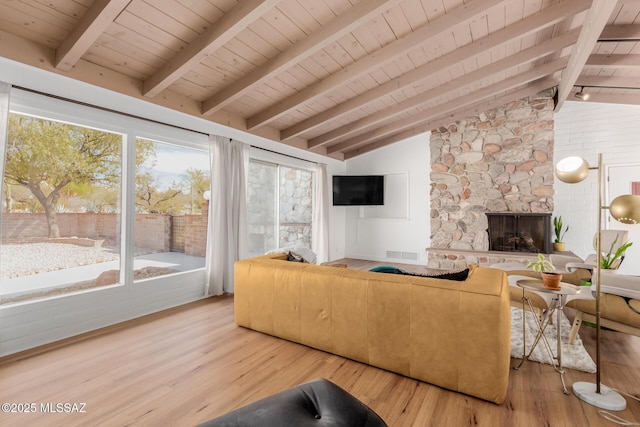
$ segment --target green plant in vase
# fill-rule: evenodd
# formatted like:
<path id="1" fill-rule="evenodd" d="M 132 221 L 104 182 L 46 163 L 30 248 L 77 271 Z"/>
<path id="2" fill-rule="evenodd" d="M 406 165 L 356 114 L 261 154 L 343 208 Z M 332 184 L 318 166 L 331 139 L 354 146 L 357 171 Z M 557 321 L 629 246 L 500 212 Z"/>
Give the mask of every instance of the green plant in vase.
<path id="1" fill-rule="evenodd" d="M 616 269 L 622 261 L 621 259 L 626 251 L 632 244 L 634 242 L 628 242 L 622 245 L 613 253 L 613 249 L 618 239 L 617 235 L 612 243 L 607 254 L 602 256 L 601 261 L 601 269 Z"/>
<path id="2" fill-rule="evenodd" d="M 565 235 L 569 228 L 569 225 L 563 228 L 563 224 L 562 217 L 558 216 L 553 218 L 553 221 L 555 237 L 554 243 L 553 243 L 555 251 L 565 251 L 566 246 L 563 240 L 564 235 Z"/>
<path id="3" fill-rule="evenodd" d="M 526 268 L 530 268 L 537 272 L 539 272 L 543 281 L 543 286 L 548 289 L 553 290 L 557 290 L 561 288 L 560 283 L 562 278 L 562 274 L 554 272 L 555 268 L 553 264 L 550 259 L 545 258 L 544 254 L 540 253 L 537 256 L 537 260 L 529 262 Z"/>

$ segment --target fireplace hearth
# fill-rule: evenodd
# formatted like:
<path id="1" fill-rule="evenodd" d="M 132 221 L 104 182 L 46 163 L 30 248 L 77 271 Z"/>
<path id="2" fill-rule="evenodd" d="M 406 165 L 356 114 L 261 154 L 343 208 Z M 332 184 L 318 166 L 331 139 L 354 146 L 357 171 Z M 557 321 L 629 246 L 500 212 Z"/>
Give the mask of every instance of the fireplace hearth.
<path id="1" fill-rule="evenodd" d="M 552 253 L 551 230 L 551 213 L 523 213 L 503 212 L 501 213 L 486 213 L 488 221 L 489 251 L 496 251 L 536 253 Z"/>

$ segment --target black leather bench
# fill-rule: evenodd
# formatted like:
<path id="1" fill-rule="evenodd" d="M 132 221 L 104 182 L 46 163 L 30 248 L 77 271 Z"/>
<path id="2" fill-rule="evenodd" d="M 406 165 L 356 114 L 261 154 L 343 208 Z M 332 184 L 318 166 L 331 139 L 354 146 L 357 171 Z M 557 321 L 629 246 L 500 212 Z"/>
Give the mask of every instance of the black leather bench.
<path id="1" fill-rule="evenodd" d="M 316 427 L 331 426 L 358 427 L 387 427 L 386 423 L 371 409 L 340 387 L 324 378 L 320 378 L 283 391 L 240 408 L 199 425 L 199 427 L 232 427 L 246 426 L 275 427 L 294 426 L 299 427 L 312 426 Z"/>

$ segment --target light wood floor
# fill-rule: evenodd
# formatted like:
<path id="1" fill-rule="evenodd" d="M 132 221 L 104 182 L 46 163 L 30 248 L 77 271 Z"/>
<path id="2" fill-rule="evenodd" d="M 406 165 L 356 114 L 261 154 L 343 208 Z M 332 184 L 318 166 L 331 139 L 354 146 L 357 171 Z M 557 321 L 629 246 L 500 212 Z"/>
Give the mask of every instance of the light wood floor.
<path id="1" fill-rule="evenodd" d="M 37 404 L 37 413 L 13 414 L 0 413 L 0 426 L 192 426 L 243 405 L 317 377 L 325 377 L 340 385 L 372 408 L 391 426 L 614 426 L 598 414 L 598 410 L 571 395 L 563 395 L 558 374 L 549 366 L 527 361 L 520 371 L 511 371 L 508 395 L 505 404 L 496 405 L 323 352 L 236 326 L 233 322 L 233 297 L 227 296 L 208 299 L 125 323 L 89 337 L 49 351 L 14 360 L 5 360 L 0 365 L 0 402 L 33 403 Z M 640 395 L 640 338 L 609 331 L 603 331 L 603 383 L 632 394 Z M 41 413 L 41 403 L 86 403 L 83 413 Z M 618 414 L 634 422 L 640 422 L 640 403 L 627 398 L 628 408 Z M 594 381 L 596 376 L 568 369 L 565 377 L 569 386 L 576 381 Z M 594 330 L 583 325 L 580 333 L 589 352 L 594 355 Z M 341 259 L 354 268 L 370 268 L 373 264 Z"/>

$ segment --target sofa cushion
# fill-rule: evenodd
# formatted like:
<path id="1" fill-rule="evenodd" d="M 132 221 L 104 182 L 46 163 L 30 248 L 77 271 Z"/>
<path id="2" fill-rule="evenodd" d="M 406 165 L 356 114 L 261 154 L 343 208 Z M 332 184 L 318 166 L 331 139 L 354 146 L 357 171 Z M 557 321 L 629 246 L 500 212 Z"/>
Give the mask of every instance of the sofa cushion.
<path id="1" fill-rule="evenodd" d="M 287 255 L 287 259 L 288 261 L 299 262 L 305 262 L 305 261 L 302 256 L 296 254 L 290 251 L 289 251 Z"/>
<path id="2" fill-rule="evenodd" d="M 470 269 L 468 268 L 463 270 L 450 272 L 434 273 L 418 273 L 410 272 L 398 269 L 397 274 L 400 274 L 414 276 L 427 277 L 439 279 L 459 281 L 463 281 L 467 280 L 469 273 Z"/>
<path id="3" fill-rule="evenodd" d="M 306 247 L 298 246 L 299 247 L 292 248 L 290 252 L 298 256 L 302 257 L 302 259 L 306 262 L 311 264 L 315 264 L 317 260 L 317 255 L 310 249 Z"/>
<path id="4" fill-rule="evenodd" d="M 427 277 L 447 280 L 464 281 L 468 278 L 469 272 L 469 268 L 463 270 L 450 272 L 426 273 L 418 273 L 406 271 L 392 266 L 380 266 L 371 269 L 368 271 L 375 272 L 405 275 L 410 276 Z"/>
<path id="5" fill-rule="evenodd" d="M 310 249 L 306 247 L 300 246 L 287 246 L 289 247 L 280 248 L 268 251 L 265 255 L 289 254 L 293 254 L 297 257 L 301 257 L 304 261 L 311 264 L 315 264 L 317 261 L 317 255 Z"/>
<path id="6" fill-rule="evenodd" d="M 398 268 L 391 266 L 380 266 L 370 269 L 369 271 L 373 272 L 388 273 L 394 274 L 398 272 Z"/>

